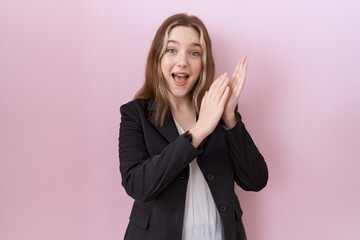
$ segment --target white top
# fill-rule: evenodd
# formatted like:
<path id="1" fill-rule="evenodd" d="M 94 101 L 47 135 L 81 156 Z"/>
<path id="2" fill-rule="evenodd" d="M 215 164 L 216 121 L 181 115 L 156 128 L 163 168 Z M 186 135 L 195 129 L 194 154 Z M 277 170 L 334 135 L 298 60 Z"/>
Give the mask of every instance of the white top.
<path id="1" fill-rule="evenodd" d="M 190 169 L 186 197 L 184 218 L 182 236 L 182 240 L 220 240 L 224 239 L 222 222 L 213 198 L 208 185 L 198 165 L 196 157 L 189 165 Z M 178 130 L 179 134 L 183 134 L 184 131 L 174 118 L 174 121 Z"/>

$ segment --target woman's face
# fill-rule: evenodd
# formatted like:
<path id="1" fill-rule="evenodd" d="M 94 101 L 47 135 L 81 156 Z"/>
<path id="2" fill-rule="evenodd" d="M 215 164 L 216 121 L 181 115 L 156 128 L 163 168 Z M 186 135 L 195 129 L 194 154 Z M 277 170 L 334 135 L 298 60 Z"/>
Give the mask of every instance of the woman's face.
<path id="1" fill-rule="evenodd" d="M 195 84 L 199 78 L 202 66 L 201 58 L 202 50 L 200 44 L 200 38 L 198 33 L 194 28 L 190 27 L 178 26 L 173 29 L 169 34 L 169 39 L 167 45 L 166 51 L 161 60 L 161 69 L 164 77 L 170 94 L 170 98 L 174 97 L 177 98 L 189 97 L 189 94 Z"/>

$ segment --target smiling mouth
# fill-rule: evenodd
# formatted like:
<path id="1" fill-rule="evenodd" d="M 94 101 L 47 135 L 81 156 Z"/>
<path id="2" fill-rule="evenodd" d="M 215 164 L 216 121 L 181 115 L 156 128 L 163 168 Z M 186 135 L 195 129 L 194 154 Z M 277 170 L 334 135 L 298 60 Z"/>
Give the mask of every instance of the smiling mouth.
<path id="1" fill-rule="evenodd" d="M 171 74 L 173 78 L 176 85 L 181 86 L 185 85 L 186 82 L 189 77 L 189 74 L 184 73 L 184 74 L 177 73 L 173 73 Z"/>

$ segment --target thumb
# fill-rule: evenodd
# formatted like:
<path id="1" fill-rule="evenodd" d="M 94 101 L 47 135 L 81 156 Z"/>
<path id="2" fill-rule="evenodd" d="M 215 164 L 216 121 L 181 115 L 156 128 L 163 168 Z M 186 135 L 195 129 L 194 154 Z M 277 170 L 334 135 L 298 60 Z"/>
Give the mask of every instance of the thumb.
<path id="1" fill-rule="evenodd" d="M 220 100 L 220 104 L 222 107 L 223 109 L 228 98 L 230 90 L 231 89 L 227 86 Z"/>

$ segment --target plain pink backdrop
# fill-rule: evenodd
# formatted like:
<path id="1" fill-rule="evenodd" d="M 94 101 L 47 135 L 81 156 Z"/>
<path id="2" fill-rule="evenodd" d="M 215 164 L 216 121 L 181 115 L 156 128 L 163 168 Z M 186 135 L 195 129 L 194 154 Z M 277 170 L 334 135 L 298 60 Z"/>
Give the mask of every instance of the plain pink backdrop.
<path id="1" fill-rule="evenodd" d="M 217 75 L 225 71 L 232 72 L 238 59 L 244 55 L 248 56 L 249 65 L 246 84 L 238 105 L 245 124 L 268 163 L 270 178 L 267 187 L 259 193 L 245 192 L 236 187 L 244 212 L 244 221 L 249 240 L 360 239 L 360 179 L 359 175 L 360 121 L 360 76 L 359 72 L 360 54 L 360 5 L 358 0 L 332 1 L 319 0 L 231 1 L 166 1 L 60 0 L 1 0 L 0 5 L 0 240 L 36 239 L 71 240 L 122 239 L 128 220 L 132 199 L 127 196 L 121 185 L 117 149 L 120 118 L 119 106 L 130 100 L 142 84 L 146 57 L 155 31 L 166 17 L 179 12 L 194 14 L 201 18 L 207 26 L 212 39 Z"/>

